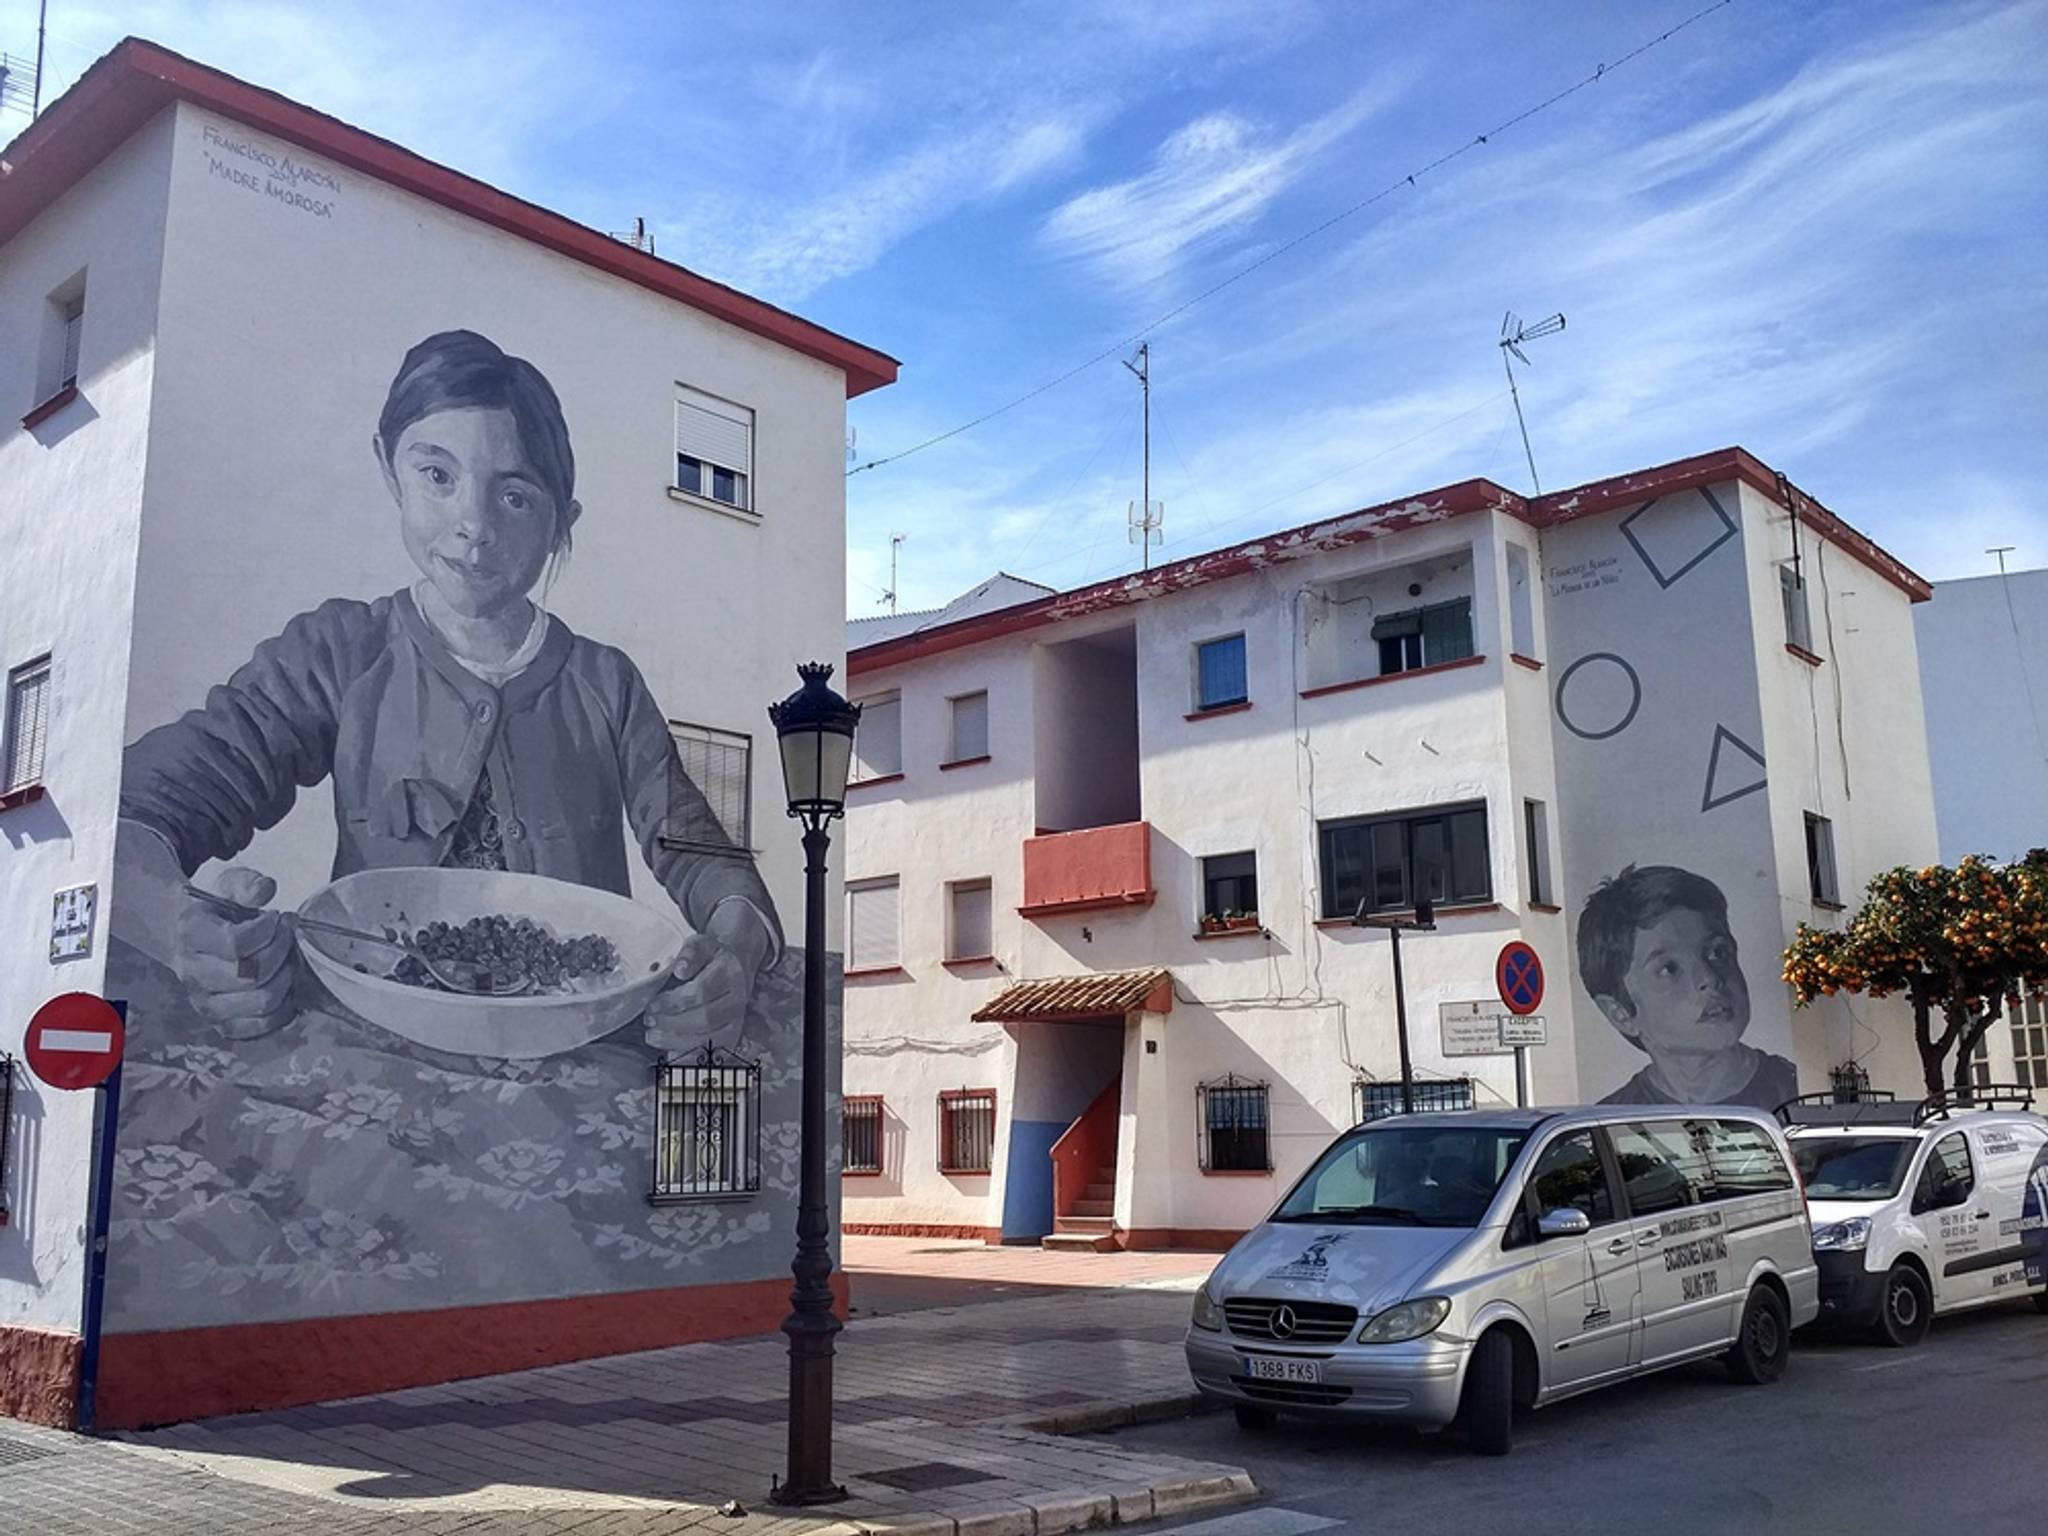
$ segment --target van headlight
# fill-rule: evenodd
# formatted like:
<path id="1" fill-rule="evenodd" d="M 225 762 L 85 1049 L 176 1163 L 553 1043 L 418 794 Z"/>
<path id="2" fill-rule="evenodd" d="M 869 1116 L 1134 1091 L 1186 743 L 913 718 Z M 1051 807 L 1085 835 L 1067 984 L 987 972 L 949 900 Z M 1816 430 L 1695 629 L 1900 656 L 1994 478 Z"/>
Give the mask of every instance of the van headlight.
<path id="1" fill-rule="evenodd" d="M 1194 1298 L 1191 1319 L 1193 1327 L 1207 1331 L 1220 1331 L 1223 1326 L 1223 1318 L 1220 1311 L 1210 1296 L 1205 1284 L 1197 1289 Z"/>
<path id="2" fill-rule="evenodd" d="M 1401 1342 L 1425 1336 L 1439 1327 L 1451 1311 L 1451 1300 L 1441 1297 L 1427 1297 L 1404 1302 L 1375 1314 L 1360 1330 L 1356 1341 L 1362 1344 L 1377 1344 Z"/>
<path id="3" fill-rule="evenodd" d="M 1871 1233 L 1872 1221 L 1865 1217 L 1855 1217 L 1815 1228 L 1813 1232 L 1812 1245 L 1815 1251 L 1860 1251 L 1866 1247 Z"/>

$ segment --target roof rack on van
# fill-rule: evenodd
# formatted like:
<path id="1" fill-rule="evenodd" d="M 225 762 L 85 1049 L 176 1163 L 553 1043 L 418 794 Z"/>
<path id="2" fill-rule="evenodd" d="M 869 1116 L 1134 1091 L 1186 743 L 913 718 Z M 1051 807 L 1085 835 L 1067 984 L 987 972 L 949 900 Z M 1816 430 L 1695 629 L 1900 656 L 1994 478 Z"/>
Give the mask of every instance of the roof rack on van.
<path id="1" fill-rule="evenodd" d="M 1915 1111 L 1912 1122 L 1915 1126 L 1958 1113 L 1999 1108 L 2032 1109 L 2034 1090 L 2024 1083 L 1982 1084 L 1947 1090 L 1923 1099 Z"/>
<path id="2" fill-rule="evenodd" d="M 1909 1124 L 1913 1106 L 1896 1104 L 1896 1095 L 1888 1090 L 1864 1088 L 1853 1097 L 1845 1097 L 1834 1090 L 1823 1090 L 1800 1095 L 1777 1106 L 1773 1113 L 1782 1125 Z"/>

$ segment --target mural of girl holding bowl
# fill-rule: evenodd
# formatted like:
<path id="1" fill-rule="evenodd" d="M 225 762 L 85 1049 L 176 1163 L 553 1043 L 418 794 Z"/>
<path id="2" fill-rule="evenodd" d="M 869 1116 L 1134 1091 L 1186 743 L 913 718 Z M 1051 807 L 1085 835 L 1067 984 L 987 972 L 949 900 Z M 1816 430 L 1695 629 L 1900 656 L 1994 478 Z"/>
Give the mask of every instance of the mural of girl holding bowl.
<path id="1" fill-rule="evenodd" d="M 434 334 L 408 350 L 377 419 L 372 447 L 418 580 L 373 602 L 338 597 L 292 619 L 196 709 L 139 737 L 124 755 L 116 930 L 146 1067 L 122 1144 L 132 1221 L 157 1242 L 192 1239 L 173 1287 L 324 1289 L 384 1306 L 461 1266 L 460 1301 L 599 1284 L 627 1260 L 669 1265 L 714 1229 L 718 1245 L 768 1226 L 761 1210 L 720 1222 L 646 1207 L 652 1060 L 747 1034 L 757 1055 L 775 1056 L 775 1033 L 796 1018 L 796 956 L 785 957 L 774 906 L 745 850 L 676 846 L 663 836 L 679 813 L 697 827 L 717 825 L 681 765 L 664 715 L 626 654 L 576 634 L 540 604 L 580 517 L 570 432 L 554 389 L 535 366 L 468 330 Z M 231 861 L 323 779 L 333 784 L 336 883 L 307 905 L 373 930 L 492 916 L 536 921 L 556 939 L 602 938 L 639 972 L 627 1016 L 583 1014 L 557 1042 L 496 1028 L 491 1004 L 375 981 L 385 1012 L 359 1004 L 350 972 L 381 972 L 400 957 L 342 947 L 352 966 L 321 965 L 333 995 L 304 966 L 302 944 L 325 944 L 274 909 L 271 877 L 235 864 L 212 877 L 213 902 L 188 885 L 208 861 Z M 598 927 L 630 894 L 627 833 L 685 924 L 667 943 Z M 573 1225 L 582 1241 L 544 1245 L 485 1222 L 464 1233 L 463 1213 L 546 1210 Z M 468 1009 L 460 1045 L 409 1024 L 439 1003 Z M 330 898 L 380 881 L 407 897 L 385 915 Z M 509 910 L 476 911 L 480 889 Z"/>

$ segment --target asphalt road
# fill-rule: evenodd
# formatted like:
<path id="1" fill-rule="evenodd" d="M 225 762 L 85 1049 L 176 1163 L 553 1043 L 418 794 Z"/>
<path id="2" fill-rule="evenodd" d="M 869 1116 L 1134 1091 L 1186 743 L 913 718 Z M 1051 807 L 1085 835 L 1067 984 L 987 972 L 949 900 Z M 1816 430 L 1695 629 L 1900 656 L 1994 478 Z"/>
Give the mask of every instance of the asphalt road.
<path id="1" fill-rule="evenodd" d="M 1537 1536 L 1615 1532 L 1654 1536 L 1779 1532 L 1808 1536 L 1999 1536 L 2048 1532 L 2048 1319 L 2023 1302 L 1942 1321 L 1919 1349 L 1899 1353 L 1853 1339 L 1801 1336 L 1785 1377 L 1771 1387 L 1739 1387 L 1716 1364 L 1688 1366 L 1574 1399 L 1523 1418 L 1510 1456 L 1490 1459 L 1471 1454 L 1454 1431 L 1430 1437 L 1397 1428 L 1329 1426 L 1286 1420 L 1269 1434 L 1243 1434 L 1225 1412 L 1117 1432 L 1115 1441 L 1245 1466 L 1267 1494 L 1266 1507 L 1185 1527 L 1189 1536 L 1338 1536 L 1414 1532 L 1437 1536 Z"/>

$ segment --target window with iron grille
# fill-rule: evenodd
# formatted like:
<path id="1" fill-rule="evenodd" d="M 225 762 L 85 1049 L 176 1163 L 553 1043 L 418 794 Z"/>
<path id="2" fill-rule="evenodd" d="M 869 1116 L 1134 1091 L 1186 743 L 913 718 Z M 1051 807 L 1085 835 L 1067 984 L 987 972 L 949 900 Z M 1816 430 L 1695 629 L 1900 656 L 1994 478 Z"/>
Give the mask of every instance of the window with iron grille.
<path id="1" fill-rule="evenodd" d="M 1474 1104 L 1473 1084 L 1469 1078 L 1412 1080 L 1411 1097 L 1416 1112 L 1470 1110 Z M 1403 1112 L 1402 1083 L 1398 1080 L 1361 1080 L 1354 1083 L 1354 1119 L 1359 1124 Z"/>
<path id="2" fill-rule="evenodd" d="M 852 1175 L 876 1175 L 883 1172 L 883 1097 L 878 1095 L 845 1096 L 842 1101 L 842 1173 Z"/>
<path id="3" fill-rule="evenodd" d="M 964 1089 L 940 1093 L 938 1101 L 939 1139 L 939 1171 L 950 1174 L 983 1174 L 991 1172 L 996 1113 L 995 1091 Z"/>
<path id="4" fill-rule="evenodd" d="M 708 1046 L 702 1053 L 680 1062 L 665 1059 L 655 1066 L 656 1124 L 653 1177 L 649 1198 L 659 1201 L 737 1196 L 757 1193 L 760 1187 L 760 1065 Z"/>
<path id="5" fill-rule="evenodd" d="M 1269 1126 L 1269 1084 L 1229 1075 L 1198 1085 L 1199 1166 L 1208 1172 L 1265 1171 L 1271 1170 Z"/>
<path id="6" fill-rule="evenodd" d="M 662 841 L 673 846 L 738 857 L 751 856 L 751 739 L 750 735 L 671 720 L 670 731 L 677 753 L 672 760 L 668 815 Z"/>

